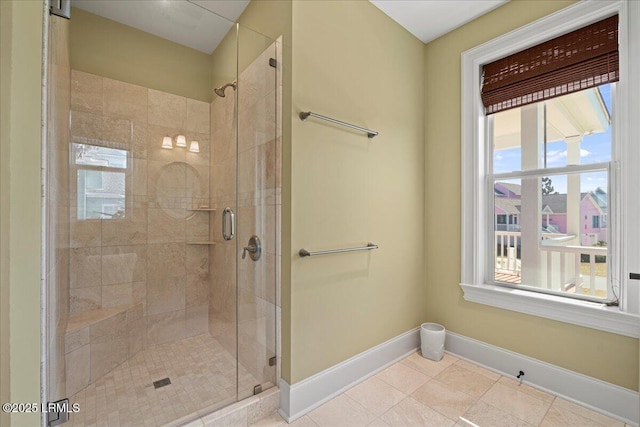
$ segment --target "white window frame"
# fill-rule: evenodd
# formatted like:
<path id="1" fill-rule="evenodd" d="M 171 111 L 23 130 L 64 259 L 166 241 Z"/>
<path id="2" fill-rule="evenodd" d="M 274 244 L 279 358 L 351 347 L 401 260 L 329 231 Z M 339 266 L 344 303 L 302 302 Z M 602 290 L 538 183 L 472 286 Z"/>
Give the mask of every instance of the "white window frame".
<path id="1" fill-rule="evenodd" d="M 625 143 L 640 134 L 640 61 L 640 2 L 614 1 L 581 1 L 562 10 L 462 53 L 462 81 L 461 90 L 462 136 L 461 253 L 461 285 L 465 300 L 636 338 L 640 338 L 640 281 L 629 281 L 629 272 L 640 273 L 640 198 L 636 190 L 640 184 L 640 149 L 637 144 Z M 485 278 L 493 276 L 487 248 L 487 225 L 493 223 L 488 206 L 493 197 L 486 184 L 486 173 L 490 164 L 486 150 L 487 131 L 483 105 L 480 97 L 482 65 L 538 44 L 618 13 L 619 17 L 620 78 L 615 95 L 613 140 L 620 141 L 617 156 L 621 170 L 617 194 L 611 194 L 611 203 L 619 208 L 609 218 L 615 225 L 613 239 L 618 262 L 611 275 L 620 286 L 620 307 L 611 307 L 599 303 L 540 293 L 520 288 L 512 288 L 493 285 Z"/>

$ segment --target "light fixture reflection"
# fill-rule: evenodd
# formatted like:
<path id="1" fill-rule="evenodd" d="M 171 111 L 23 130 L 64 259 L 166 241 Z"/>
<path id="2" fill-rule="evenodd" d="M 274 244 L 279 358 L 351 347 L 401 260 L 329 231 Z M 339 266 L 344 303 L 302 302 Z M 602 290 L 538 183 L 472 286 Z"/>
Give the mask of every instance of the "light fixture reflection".
<path id="1" fill-rule="evenodd" d="M 200 152 L 199 148 L 199 144 L 198 141 L 191 141 L 189 149 L 190 152 L 198 153 Z"/>
<path id="2" fill-rule="evenodd" d="M 172 138 L 168 136 L 163 137 L 162 148 L 167 149 L 172 149 L 173 147 Z"/>
<path id="3" fill-rule="evenodd" d="M 186 138 L 185 135 L 178 135 L 176 138 L 176 146 L 179 147 L 185 147 L 187 146 L 186 142 Z"/>

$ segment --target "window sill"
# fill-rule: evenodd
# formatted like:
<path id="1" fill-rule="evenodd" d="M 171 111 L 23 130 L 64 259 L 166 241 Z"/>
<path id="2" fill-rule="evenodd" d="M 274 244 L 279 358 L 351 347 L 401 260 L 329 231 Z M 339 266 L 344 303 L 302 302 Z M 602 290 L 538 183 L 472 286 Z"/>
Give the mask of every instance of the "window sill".
<path id="1" fill-rule="evenodd" d="M 518 289 L 514 289 L 491 285 L 473 285 L 460 283 L 465 300 L 469 301 L 567 323 L 613 333 L 634 338 L 640 338 L 640 316 L 622 312 L 616 307 L 610 307 L 597 303 L 566 298 Z"/>

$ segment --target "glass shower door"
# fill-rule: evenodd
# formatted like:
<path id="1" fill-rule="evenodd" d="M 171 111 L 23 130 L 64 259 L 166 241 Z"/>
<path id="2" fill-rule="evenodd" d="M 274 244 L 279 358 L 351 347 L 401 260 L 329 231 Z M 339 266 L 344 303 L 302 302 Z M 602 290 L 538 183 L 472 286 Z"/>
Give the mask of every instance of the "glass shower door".
<path id="1" fill-rule="evenodd" d="M 47 133 L 46 220 L 45 263 L 46 303 L 46 327 L 44 331 L 46 355 L 46 365 L 43 389 L 46 402 L 54 402 L 66 398 L 67 376 L 74 373 L 67 368 L 65 349 L 66 327 L 69 315 L 69 233 L 70 225 L 68 204 L 70 199 L 70 193 L 67 183 L 69 174 L 68 157 L 68 145 L 69 133 L 68 122 L 71 93 L 70 89 L 69 30 L 69 21 L 63 18 L 52 16 L 49 21 L 47 85 L 49 89 L 47 109 Z M 57 414 L 47 414 L 53 419 Z"/>
<path id="2" fill-rule="evenodd" d="M 279 141 L 277 137 L 276 113 L 277 109 L 277 55 L 276 42 L 247 28 L 239 27 L 238 38 L 238 182 L 238 259 L 237 263 L 238 297 L 237 325 L 238 329 L 238 400 L 242 399 L 276 385 L 276 267 L 278 263 L 278 243 L 276 239 L 279 225 L 276 217 L 279 200 L 276 158 L 279 158 Z"/>
<path id="3" fill-rule="evenodd" d="M 190 49 L 188 65 L 202 78 L 195 93 L 184 76 L 161 84 L 150 77 L 172 70 L 160 64 L 191 47 L 172 44 L 144 31 L 110 20 L 101 6 L 109 1 L 77 1 L 74 16 L 76 28 L 112 28 L 113 35 L 72 43 L 68 20 L 52 17 L 50 25 L 47 163 L 46 288 L 46 367 L 44 386 L 47 400 L 54 401 L 67 397 L 82 410 L 71 414 L 70 425 L 83 426 L 107 421 L 115 425 L 157 425 L 190 420 L 277 385 L 276 293 L 279 263 L 280 135 L 277 124 L 279 64 L 277 42 L 231 22 L 192 2 L 171 2 L 172 15 L 154 3 L 118 4 L 113 7 L 144 7 L 150 20 L 179 19 L 211 29 L 218 28 L 223 36 L 215 46 L 197 55 Z M 90 71 L 70 68 L 70 45 L 81 53 L 100 51 L 106 58 Z M 133 66 L 130 57 L 141 58 L 140 45 L 152 58 Z M 159 46 L 157 51 L 147 49 L 152 39 Z M 122 71 L 115 77 L 109 66 Z M 134 56 L 123 55 L 133 49 Z"/>
<path id="4" fill-rule="evenodd" d="M 215 210 L 210 213 L 209 228 L 214 245 L 210 246 L 210 287 L 209 328 L 211 335 L 222 348 L 226 360 L 220 369 L 224 374 L 227 403 L 237 401 L 237 267 L 237 253 L 238 249 L 237 226 L 238 215 L 237 202 L 237 172 L 238 168 L 237 147 L 237 38 L 238 26 L 235 24 L 213 54 L 213 87 L 211 107 L 211 146 L 210 169 L 211 207 Z"/>

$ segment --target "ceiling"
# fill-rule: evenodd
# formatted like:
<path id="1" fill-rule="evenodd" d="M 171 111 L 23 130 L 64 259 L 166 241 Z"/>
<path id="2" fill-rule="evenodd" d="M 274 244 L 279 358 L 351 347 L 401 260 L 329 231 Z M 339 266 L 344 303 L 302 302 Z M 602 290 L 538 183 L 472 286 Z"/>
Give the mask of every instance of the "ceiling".
<path id="1" fill-rule="evenodd" d="M 564 141 L 578 140 L 584 135 L 606 132 L 610 125 L 610 115 L 597 87 L 550 99 L 545 101 L 547 120 L 546 138 L 548 143 Z M 521 147 L 521 107 L 507 110 L 494 114 L 494 123 L 493 127 L 494 145 L 495 150 L 501 150 Z"/>
<path id="2" fill-rule="evenodd" d="M 72 0 L 72 5 L 89 12 L 124 24 L 192 48 L 207 54 L 212 53 L 247 6 L 251 0 L 111 0 L 107 1 L 85 0 Z M 426 43 L 482 15 L 504 3 L 509 0 L 371 0 L 369 1 L 421 40 Z"/>
<path id="3" fill-rule="evenodd" d="M 368 0 L 373 4 L 423 42 L 426 43 L 435 39 L 446 33 L 451 31 L 507 2 L 509 0 Z"/>
<path id="4" fill-rule="evenodd" d="M 212 53 L 244 10 L 249 3 L 249 0 L 115 0 L 106 1 L 86 0 L 72 0 L 72 6 L 106 18 L 141 30 L 208 54 Z"/>

